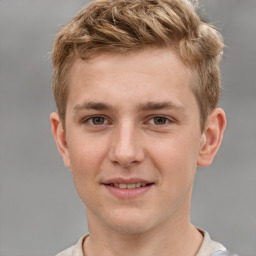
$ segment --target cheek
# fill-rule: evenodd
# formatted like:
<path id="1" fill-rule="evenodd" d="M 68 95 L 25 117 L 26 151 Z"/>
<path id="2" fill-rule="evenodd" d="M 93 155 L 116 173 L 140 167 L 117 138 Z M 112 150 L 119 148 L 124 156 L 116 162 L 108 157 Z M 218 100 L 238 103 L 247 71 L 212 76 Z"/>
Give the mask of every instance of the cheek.
<path id="1" fill-rule="evenodd" d="M 86 139 L 81 139 L 78 135 L 78 139 L 73 138 L 72 143 L 69 144 L 69 149 L 71 166 L 73 178 L 76 187 L 81 197 L 89 192 L 93 187 L 97 181 L 97 176 L 100 171 L 101 165 L 105 155 L 105 150 L 103 146 L 97 145 L 94 140 Z"/>
<path id="2" fill-rule="evenodd" d="M 99 162 L 95 151 L 87 150 L 83 149 L 85 150 L 77 151 L 72 151 L 71 158 L 71 167 L 74 185 L 75 185 L 77 192 L 81 199 L 86 205 L 91 203 L 89 203 L 92 197 L 95 193 L 95 187 L 97 180 L 97 175 L 99 168 Z"/>
<path id="3" fill-rule="evenodd" d="M 106 142 L 103 140 L 98 138 L 94 138 L 94 136 L 86 136 L 82 133 L 78 133 L 71 136 L 70 135 L 69 151 L 70 155 L 71 167 L 75 172 L 90 172 L 94 171 L 96 166 L 101 162 L 105 154 L 106 150 Z"/>
<path id="4" fill-rule="evenodd" d="M 151 157 L 150 157 L 159 172 L 160 177 L 163 183 L 168 187 L 175 190 L 182 186 L 186 186 L 190 185 L 193 181 L 196 169 L 197 158 L 198 144 L 196 139 L 192 139 L 187 136 L 180 137 L 176 136 L 173 138 L 167 139 L 161 143 L 153 143 L 154 147 L 151 147 L 150 153 Z"/>

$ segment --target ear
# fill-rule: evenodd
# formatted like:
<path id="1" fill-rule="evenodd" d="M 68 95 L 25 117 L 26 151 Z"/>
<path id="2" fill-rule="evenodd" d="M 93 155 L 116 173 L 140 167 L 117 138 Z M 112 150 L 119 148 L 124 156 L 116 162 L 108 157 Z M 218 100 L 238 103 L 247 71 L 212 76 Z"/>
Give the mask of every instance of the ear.
<path id="1" fill-rule="evenodd" d="M 218 150 L 222 141 L 224 132 L 226 125 L 226 119 L 225 112 L 221 109 L 216 107 L 208 117 L 206 122 L 204 131 L 202 135 L 202 141 L 201 139 L 200 149 L 198 157 L 197 164 L 199 166 L 206 166 L 210 165 L 214 158 L 214 157 Z"/>
<path id="2" fill-rule="evenodd" d="M 52 133 L 54 138 L 57 145 L 58 150 L 62 157 L 65 165 L 67 166 L 65 167 L 71 168 L 70 161 L 70 159 L 68 147 L 66 139 L 66 134 L 61 120 L 58 113 L 54 112 L 50 114 L 51 127 Z"/>

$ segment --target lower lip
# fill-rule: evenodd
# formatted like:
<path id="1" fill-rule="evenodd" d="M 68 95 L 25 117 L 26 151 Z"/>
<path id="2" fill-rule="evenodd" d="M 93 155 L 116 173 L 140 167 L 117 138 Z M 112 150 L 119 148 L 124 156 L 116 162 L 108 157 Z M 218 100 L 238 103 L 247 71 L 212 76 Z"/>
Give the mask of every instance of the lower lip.
<path id="1" fill-rule="evenodd" d="M 152 188 L 153 184 L 152 185 L 148 185 L 144 187 L 140 187 L 131 189 L 124 189 L 117 187 L 106 185 L 104 185 L 112 195 L 121 199 L 131 199 L 136 198 L 144 194 L 150 190 Z"/>

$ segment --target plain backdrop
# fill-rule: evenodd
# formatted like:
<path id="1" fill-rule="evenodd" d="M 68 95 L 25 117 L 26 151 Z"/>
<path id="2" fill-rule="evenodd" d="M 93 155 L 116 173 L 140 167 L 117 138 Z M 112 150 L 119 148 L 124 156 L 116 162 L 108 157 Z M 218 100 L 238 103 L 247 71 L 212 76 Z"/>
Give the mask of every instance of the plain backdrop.
<path id="1" fill-rule="evenodd" d="M 62 25 L 71 19 L 86 2 L 81 0 L 0 0 L 0 7 L 0 256 L 48 256 L 53 255 L 74 243 L 87 231 L 85 210 L 74 188 L 70 170 L 66 169 L 58 153 L 50 131 L 49 113 L 55 109 L 50 87 L 51 66 L 49 55 L 55 35 Z M 224 37 L 226 46 L 221 67 L 223 90 L 220 105 L 227 113 L 228 124 L 222 146 L 214 162 L 210 167 L 199 169 L 196 176 L 192 203 L 191 219 L 194 224 L 209 231 L 212 237 L 242 256 L 256 256 L 256 250 L 256 113 L 256 0 L 251 0 L 202 0 L 203 17 L 218 27 Z"/>

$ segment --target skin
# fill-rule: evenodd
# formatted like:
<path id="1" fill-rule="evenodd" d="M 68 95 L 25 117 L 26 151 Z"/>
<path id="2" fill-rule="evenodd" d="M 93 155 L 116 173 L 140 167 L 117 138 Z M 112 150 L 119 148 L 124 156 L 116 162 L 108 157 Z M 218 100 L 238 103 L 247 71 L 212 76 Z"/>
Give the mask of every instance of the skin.
<path id="1" fill-rule="evenodd" d="M 84 254 L 88 256 L 99 255 L 107 256 L 122 255 L 181 255 L 195 255 L 202 242 L 202 235 L 190 222 L 190 205 L 193 182 L 197 166 L 206 166 L 210 164 L 220 145 L 226 123 L 224 110 L 217 108 L 209 115 L 203 133 L 200 129 L 200 114 L 197 102 L 191 88 L 191 70 L 183 63 L 173 48 L 150 48 L 127 54 L 121 54 L 102 52 L 88 61 L 76 60 L 70 71 L 69 93 L 67 103 L 65 131 L 58 113 L 51 113 L 52 131 L 60 153 L 66 166 L 71 168 L 76 189 L 86 207 L 90 236 L 84 241 Z M 112 178 L 134 179 L 143 179 L 153 183 L 146 192 L 132 199 L 122 199 L 112 195 L 103 183 Z"/>

